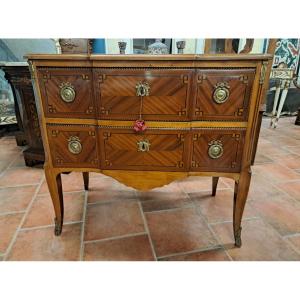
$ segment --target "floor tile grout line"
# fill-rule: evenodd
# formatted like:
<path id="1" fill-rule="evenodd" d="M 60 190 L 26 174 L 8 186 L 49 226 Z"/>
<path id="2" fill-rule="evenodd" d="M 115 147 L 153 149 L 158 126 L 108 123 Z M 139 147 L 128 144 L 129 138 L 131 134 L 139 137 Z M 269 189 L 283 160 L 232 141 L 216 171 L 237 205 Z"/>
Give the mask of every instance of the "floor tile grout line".
<path id="1" fill-rule="evenodd" d="M 300 236 L 300 232 L 295 233 L 286 235 L 282 235 L 273 224 L 269 221 L 261 214 L 259 209 L 257 209 L 250 204 L 251 206 L 254 211 L 258 214 L 258 218 L 256 219 L 260 219 L 267 224 L 280 236 L 282 240 L 284 240 L 290 237 L 295 236 Z"/>
<path id="2" fill-rule="evenodd" d="M 126 200 L 119 198 L 121 199 L 115 200 L 104 200 L 96 202 L 88 203 L 87 202 L 87 206 L 99 205 L 104 204 L 116 203 L 120 202 L 129 201 L 134 201 L 136 202 L 140 200 L 136 199 L 126 199 Z"/>
<path id="3" fill-rule="evenodd" d="M 24 214 L 22 219 L 19 224 L 19 225 L 16 230 L 13 237 L 12 238 L 9 245 L 6 250 L 6 252 L 4 256 L 4 261 L 6 260 L 12 248 L 23 225 L 26 219 L 33 204 L 38 194 L 38 192 L 44 180 L 45 175 L 43 174 L 38 185 L 34 194 Z"/>
<path id="4" fill-rule="evenodd" d="M 300 237 L 300 232 L 295 233 L 289 234 L 283 236 L 284 240 L 285 239 L 293 237 Z"/>
<path id="5" fill-rule="evenodd" d="M 276 185 L 273 184 L 275 183 L 271 183 L 271 187 L 272 186 L 280 192 L 284 193 L 284 194 L 290 198 L 296 202 L 294 203 L 298 203 L 299 205 L 299 200 L 298 200 L 294 197 L 287 193 L 287 192 Z"/>
<path id="6" fill-rule="evenodd" d="M 233 221 L 234 220 L 229 220 L 227 221 L 228 220 L 224 221 L 210 222 L 207 222 L 208 224 L 213 226 L 216 225 L 223 224 L 232 223 Z M 241 219 L 243 220 L 241 221 L 249 221 L 258 219 L 261 217 L 246 217 Z"/>
<path id="7" fill-rule="evenodd" d="M 232 184 L 234 181 L 234 179 L 227 177 L 220 177 L 219 183 L 220 182 L 222 182 L 227 188 L 220 188 L 217 190 L 228 189 L 229 188 L 232 189 L 232 187 L 230 187 L 228 183 L 224 180 L 222 179 L 227 178 L 228 178 L 232 180 Z M 208 190 L 211 191 L 211 189 Z"/>
<path id="8" fill-rule="evenodd" d="M 300 256 L 300 249 L 299 249 L 288 239 L 282 238 L 285 242 L 286 243 Z"/>
<path id="9" fill-rule="evenodd" d="M 141 201 L 138 201 L 138 204 L 141 214 L 144 224 L 144 227 L 147 233 L 149 241 L 153 256 L 155 260 L 156 261 L 157 261 L 157 257 L 154 245 L 151 237 L 150 232 L 146 218 L 145 213 L 144 215 L 143 209 L 141 203 Z"/>
<path id="10" fill-rule="evenodd" d="M 83 241 L 84 244 L 98 243 L 103 242 L 111 241 L 133 237 L 145 235 L 148 235 L 146 231 L 141 232 L 128 234 L 117 236 L 100 239 L 94 240 Z"/>
<path id="11" fill-rule="evenodd" d="M 215 245 L 217 246 L 209 247 L 205 247 L 196 249 L 189 251 L 174 253 L 169 254 L 157 257 L 158 259 L 159 260 L 167 258 L 170 258 L 178 256 L 182 256 L 186 255 L 202 253 L 207 251 L 214 250 L 224 250 L 221 246 Z"/>
<path id="12" fill-rule="evenodd" d="M 39 182 L 35 183 L 29 184 L 20 185 L 12 186 L 0 186 L 0 190 L 3 189 L 12 189 L 18 187 L 26 187 L 33 186 L 31 187 L 36 186 L 36 188 L 39 184 Z"/>
<path id="13" fill-rule="evenodd" d="M 24 164 L 23 166 L 11 166 L 10 165 L 9 170 L 13 170 L 25 168 L 27 168 L 29 167 Z M 35 166 L 34 164 L 34 169 L 41 169 L 42 171 L 43 167 L 43 164 L 38 165 L 37 163 Z M 32 168 L 31 166 L 30 168 Z"/>
<path id="14" fill-rule="evenodd" d="M 260 220 L 264 223 L 271 227 L 272 229 L 275 233 L 280 239 L 291 247 L 296 253 L 300 255 L 300 250 L 291 242 L 287 239 L 291 236 L 298 235 L 300 236 L 300 233 L 298 233 L 290 235 L 284 235 L 286 236 L 281 235 L 279 231 L 265 218 L 260 214 L 259 210 L 258 210 L 253 207 L 251 208 L 253 209 L 258 213 L 258 217 L 256 219 Z M 245 221 L 249 221 L 247 220 L 242 220 Z"/>
<path id="15" fill-rule="evenodd" d="M 213 229 L 211 225 L 207 223 L 208 228 L 209 228 L 212 233 L 214 237 L 221 246 L 224 251 L 226 255 L 229 259 L 231 261 L 233 261 L 233 259 L 230 255 L 226 248 L 225 248 L 223 243 L 222 242 L 221 238 L 219 236 Z"/>
<path id="16" fill-rule="evenodd" d="M 82 261 L 83 261 L 84 253 L 84 241 L 85 227 L 86 217 L 87 209 L 87 205 L 88 195 L 89 191 L 85 191 L 84 206 L 83 210 L 82 223 L 81 231 L 80 242 L 80 253 L 79 260 Z"/>
<path id="17" fill-rule="evenodd" d="M 189 204 L 179 207 L 172 208 L 160 210 L 158 210 L 143 212 L 146 214 L 153 214 L 158 213 L 171 212 L 187 208 L 192 208 L 193 206 L 192 202 L 191 204 Z"/>
<path id="18" fill-rule="evenodd" d="M 67 191 L 63 191 L 64 196 L 66 194 L 68 194 L 77 193 L 84 192 L 84 189 L 80 189 L 82 190 Z M 38 196 L 49 196 L 50 194 L 49 192 L 45 192 L 43 193 L 39 193 Z"/>
<path id="19" fill-rule="evenodd" d="M 290 245 L 290 241 L 289 240 L 284 238 L 279 232 L 278 230 L 277 232 L 277 228 L 276 230 L 273 225 L 265 218 L 258 216 L 260 217 L 256 218 L 260 220 L 271 228 L 272 228 L 272 229 L 279 239 L 283 241 L 283 242 L 288 244 L 289 245 Z M 296 252 L 298 253 L 298 249 Z M 294 248 L 294 247 L 295 246 L 291 247 Z M 299 253 L 300 255 L 300 252 Z"/>
<path id="20" fill-rule="evenodd" d="M 3 175 L 16 160 L 17 158 L 17 156 L 0 172 L 0 179 Z"/>
<path id="21" fill-rule="evenodd" d="M 5 216 L 7 216 L 21 213 L 25 213 L 27 211 L 25 210 L 21 210 L 19 211 L 12 211 L 2 212 L 0 213 L 0 217 Z"/>
<path id="22" fill-rule="evenodd" d="M 210 192 L 211 194 L 211 188 L 207 188 L 209 189 L 202 189 L 197 191 L 191 192 L 184 192 L 189 195 L 191 194 L 195 194 L 205 192 Z M 218 188 L 218 191 L 226 190 L 225 191 L 229 190 L 233 190 L 233 188 L 231 187 L 228 187 L 224 188 Z"/>
<path id="23" fill-rule="evenodd" d="M 42 229 L 50 228 L 54 228 L 54 223 L 52 224 L 38 226 L 28 227 L 24 227 L 20 228 L 20 232 L 27 231 Z M 65 226 L 69 225 L 78 224 L 82 223 L 82 221 L 71 221 L 67 222 L 64 222 L 63 225 Z"/>
<path id="24" fill-rule="evenodd" d="M 219 237 L 214 231 L 208 222 L 205 217 L 202 213 L 200 208 L 195 202 L 193 199 L 191 199 L 194 206 L 195 210 L 198 215 L 198 216 L 202 217 L 208 228 L 210 232 L 216 241 L 223 250 L 229 259 L 230 260 L 232 261 L 233 260 L 231 256 L 229 254 L 221 241 Z"/>
<path id="25" fill-rule="evenodd" d="M 34 183 L 26 184 L 17 185 L 1 186 L 0 187 L 0 191 L 1 189 L 12 188 L 18 188 L 23 187 L 34 186 L 38 186 L 39 184 L 39 182 Z"/>

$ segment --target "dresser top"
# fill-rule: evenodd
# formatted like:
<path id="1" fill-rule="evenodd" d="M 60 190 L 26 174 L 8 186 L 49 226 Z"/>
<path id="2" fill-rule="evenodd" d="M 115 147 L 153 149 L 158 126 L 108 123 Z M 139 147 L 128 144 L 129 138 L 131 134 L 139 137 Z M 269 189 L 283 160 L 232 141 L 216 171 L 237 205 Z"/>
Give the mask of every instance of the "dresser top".
<path id="1" fill-rule="evenodd" d="M 109 55 L 106 54 L 102 55 L 94 54 L 90 55 L 82 54 L 28 54 L 23 57 L 29 60 L 72 60 L 76 61 L 80 60 L 89 61 L 233 61 L 256 60 L 270 60 L 273 56 L 269 54 L 204 54 L 187 54 L 153 55 L 119 55 L 121 54 Z"/>

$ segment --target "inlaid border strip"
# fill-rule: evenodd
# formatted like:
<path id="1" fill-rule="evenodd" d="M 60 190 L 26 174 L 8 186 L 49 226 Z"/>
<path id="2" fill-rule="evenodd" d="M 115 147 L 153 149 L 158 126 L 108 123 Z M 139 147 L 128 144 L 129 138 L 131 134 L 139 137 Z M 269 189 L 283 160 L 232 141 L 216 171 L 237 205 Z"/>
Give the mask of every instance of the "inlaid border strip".
<path id="1" fill-rule="evenodd" d="M 177 122 L 159 121 L 161 122 L 153 121 L 146 121 L 148 129 L 157 129 L 182 129 L 205 128 L 247 128 L 248 122 L 239 122 L 217 121 L 201 121 Z M 66 125 L 91 125 L 106 128 L 132 128 L 134 121 L 106 120 L 82 119 L 76 119 L 54 118 L 45 118 L 47 124 Z"/>

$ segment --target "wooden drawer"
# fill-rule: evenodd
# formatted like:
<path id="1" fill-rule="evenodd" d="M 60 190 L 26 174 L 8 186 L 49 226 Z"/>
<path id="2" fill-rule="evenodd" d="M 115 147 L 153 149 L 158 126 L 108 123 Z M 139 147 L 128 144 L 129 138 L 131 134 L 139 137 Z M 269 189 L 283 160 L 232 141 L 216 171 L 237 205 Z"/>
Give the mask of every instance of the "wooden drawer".
<path id="1" fill-rule="evenodd" d="M 68 68 L 70 69 L 60 68 L 56 68 L 54 69 L 49 68 L 45 69 L 40 69 L 38 73 L 42 96 L 44 109 L 46 117 L 54 117 L 77 118 L 75 117 L 84 118 L 96 118 L 96 110 L 93 99 L 93 87 L 92 72 L 88 69 Z"/>
<path id="2" fill-rule="evenodd" d="M 141 70 L 111 70 L 99 69 L 95 71 L 96 85 L 96 98 L 100 106 L 99 110 L 100 118 L 105 119 L 134 120 L 139 118 L 141 100 L 137 93 L 137 83 L 147 83 L 150 88 L 148 96 L 143 97 L 143 103 L 142 114 L 144 120 L 188 120 L 191 87 L 193 70 L 157 70 L 153 69 Z"/>
<path id="3" fill-rule="evenodd" d="M 198 70 L 196 77 L 197 86 L 196 103 L 193 113 L 193 118 L 199 120 L 248 120 L 248 112 L 249 104 L 255 73 L 255 69 L 222 70 L 219 70 Z"/>
<path id="4" fill-rule="evenodd" d="M 187 164 L 187 151 L 188 139 L 185 131 L 163 130 L 148 130 L 144 133 L 140 134 L 133 133 L 133 130 L 121 129 L 102 129 L 98 132 L 100 133 L 101 149 L 101 169 L 144 170 L 157 170 L 180 171 L 186 170 Z"/>
<path id="5" fill-rule="evenodd" d="M 193 130 L 192 135 L 192 155 L 191 170 L 193 171 L 238 172 L 241 166 L 241 161 L 243 148 L 245 135 L 246 130 Z"/>
<path id="6" fill-rule="evenodd" d="M 48 125 L 47 129 L 49 144 L 53 165 L 57 167 L 99 167 L 98 159 L 97 138 L 96 130 L 95 126 L 87 126 L 73 125 L 69 126 L 57 125 Z"/>

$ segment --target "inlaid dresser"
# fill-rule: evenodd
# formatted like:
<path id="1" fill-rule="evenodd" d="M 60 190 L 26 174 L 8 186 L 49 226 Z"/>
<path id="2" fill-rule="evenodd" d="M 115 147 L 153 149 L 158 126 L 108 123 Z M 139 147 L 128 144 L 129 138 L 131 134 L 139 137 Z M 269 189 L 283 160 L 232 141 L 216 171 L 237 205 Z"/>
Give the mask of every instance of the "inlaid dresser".
<path id="1" fill-rule="evenodd" d="M 269 76 L 272 55 L 231 55 L 27 55 L 34 84 L 46 158 L 44 169 L 55 212 L 55 235 L 61 235 L 64 211 L 61 178 L 60 173 L 75 171 L 83 172 L 84 186 L 88 190 L 88 172 L 99 172 L 112 177 L 124 184 L 140 190 L 152 189 L 189 176 L 212 176 L 212 195 L 216 194 L 218 179 L 222 176 L 235 180 L 233 222 L 233 230 L 236 246 L 241 247 L 241 220 L 251 179 L 251 159 L 255 146 L 254 140 L 259 125 L 258 119 L 261 102 L 264 98 Z"/>

